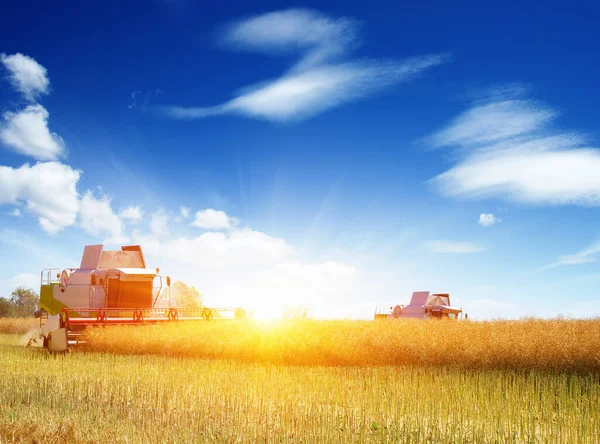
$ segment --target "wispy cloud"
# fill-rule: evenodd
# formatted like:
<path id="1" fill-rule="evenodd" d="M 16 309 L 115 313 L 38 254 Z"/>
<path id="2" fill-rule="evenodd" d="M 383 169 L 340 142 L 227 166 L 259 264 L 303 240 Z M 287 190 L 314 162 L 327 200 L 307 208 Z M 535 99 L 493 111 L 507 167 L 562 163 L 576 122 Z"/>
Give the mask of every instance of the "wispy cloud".
<path id="1" fill-rule="evenodd" d="M 544 128 L 557 113 L 531 101 L 523 100 L 504 100 L 476 106 L 464 112 L 452 121 L 447 127 L 435 134 L 432 138 L 435 146 L 451 146 L 456 145 L 464 147 L 469 147 L 501 141 L 505 141 L 509 138 L 531 133 Z"/>
<path id="2" fill-rule="evenodd" d="M 472 242 L 445 240 L 432 240 L 424 242 L 423 246 L 434 253 L 455 254 L 467 254 L 479 252 L 485 250 L 485 248 Z"/>
<path id="3" fill-rule="evenodd" d="M 131 103 L 128 105 L 128 109 L 132 109 L 132 108 L 136 107 L 137 103 L 136 102 L 136 96 L 140 94 L 142 92 L 138 90 L 131 93 Z"/>
<path id="4" fill-rule="evenodd" d="M 558 260 L 541 268 L 541 270 L 546 270 L 551 269 L 562 266 L 573 265 L 579 265 L 598 261 L 597 260 L 600 255 L 600 242 L 596 242 L 588 247 L 574 254 L 560 256 Z"/>
<path id="5" fill-rule="evenodd" d="M 491 213 L 481 213 L 479 217 L 478 223 L 481 225 L 486 227 L 491 226 L 498 223 L 502 221 L 502 220 L 498 218 Z"/>
<path id="6" fill-rule="evenodd" d="M 9 74 L 9 79 L 15 89 L 21 92 L 27 100 L 34 101 L 38 96 L 49 92 L 50 83 L 47 74 L 46 68 L 41 65 L 34 59 L 20 53 L 9 55 L 2 53 L 0 56 L 0 61 Z"/>
<path id="7" fill-rule="evenodd" d="M 600 205 L 600 150 L 588 146 L 582 134 L 554 130 L 552 124 L 558 112 L 533 100 L 504 100 L 495 94 L 491 102 L 475 104 L 456 118 L 446 127 L 431 136 L 428 140 L 433 147 L 451 146 L 458 149 L 458 158 L 455 166 L 429 181 L 445 196 L 472 198 L 503 197 L 507 199 L 532 204 L 565 204 Z"/>
<path id="8" fill-rule="evenodd" d="M 128 104 L 128 109 L 133 109 L 137 107 L 143 112 L 148 108 L 150 102 L 160 94 L 164 92 L 161 88 L 157 88 L 145 91 L 137 90 L 130 93 L 131 101 L 129 105 Z"/>
<path id="9" fill-rule="evenodd" d="M 301 53 L 300 59 L 294 67 L 298 69 L 310 67 L 340 57 L 350 50 L 357 42 L 359 24 L 356 20 L 344 17 L 337 19 L 331 18 L 312 10 L 302 9 L 292 9 L 263 14 L 237 21 L 228 26 L 222 37 L 223 43 L 236 49 L 241 49 L 278 55 L 292 52 Z"/>
<path id="10" fill-rule="evenodd" d="M 309 117 L 352 100 L 367 96 L 392 85 L 409 80 L 420 73 L 447 60 L 448 56 L 444 54 L 428 55 L 393 61 L 369 60 L 344 60 L 349 52 L 358 44 L 357 35 L 358 22 L 347 18 L 333 19 L 315 11 L 294 9 L 256 16 L 234 23 L 227 28 L 222 37 L 223 42 L 229 47 L 272 54 L 299 53 L 299 60 L 281 77 L 248 87 L 234 99 L 215 106 L 190 107 L 170 106 L 158 108 L 163 115 L 180 119 L 196 119 L 227 114 L 232 114 L 277 121 L 297 120 Z"/>

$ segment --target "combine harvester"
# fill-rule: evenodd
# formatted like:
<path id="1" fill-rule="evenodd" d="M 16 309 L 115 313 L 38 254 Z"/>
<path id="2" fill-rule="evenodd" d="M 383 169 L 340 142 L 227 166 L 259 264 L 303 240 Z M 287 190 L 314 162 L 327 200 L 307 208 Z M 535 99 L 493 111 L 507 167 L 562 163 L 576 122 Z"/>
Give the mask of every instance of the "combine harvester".
<path id="1" fill-rule="evenodd" d="M 45 347 L 54 352 L 65 351 L 72 345 L 76 345 L 86 327 L 103 325 L 133 325 L 190 320 L 233 319 L 246 319 L 245 311 L 239 308 L 183 308 L 172 305 L 169 276 L 164 279 L 159 274 L 159 269 L 147 268 L 141 246 L 124 246 L 118 251 L 105 251 L 102 245 L 88 245 L 84 249 L 80 267 L 76 269 L 44 269 L 41 273 L 40 308 L 39 315 Z"/>
<path id="2" fill-rule="evenodd" d="M 450 306 L 450 294 L 432 294 L 428 291 L 420 291 L 418 292 L 413 292 L 411 300 L 408 305 L 399 305 L 387 307 L 383 306 L 377 307 L 375 314 L 375 320 L 386 319 L 403 319 L 407 318 L 426 319 L 439 319 L 443 318 L 458 319 L 463 313 L 463 309 Z"/>

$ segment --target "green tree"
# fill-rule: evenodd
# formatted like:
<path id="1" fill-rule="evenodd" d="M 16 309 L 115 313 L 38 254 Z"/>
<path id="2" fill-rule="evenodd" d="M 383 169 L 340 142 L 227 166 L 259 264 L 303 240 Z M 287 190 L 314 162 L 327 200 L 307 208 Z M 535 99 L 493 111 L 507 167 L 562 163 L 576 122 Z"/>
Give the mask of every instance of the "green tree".
<path id="1" fill-rule="evenodd" d="M 0 297 L 0 317 L 10 317 L 12 314 L 12 310 L 13 306 L 9 300 L 3 297 Z"/>
<path id="2" fill-rule="evenodd" d="M 33 316 L 34 311 L 38 310 L 40 299 L 39 295 L 34 290 L 22 287 L 18 287 L 11 293 L 12 315 L 16 317 L 29 317 Z"/>
<path id="3" fill-rule="evenodd" d="M 171 285 L 171 296 L 174 306 L 188 308 L 199 308 L 203 306 L 203 301 L 202 296 L 194 286 L 190 286 L 181 281 L 177 281 Z"/>

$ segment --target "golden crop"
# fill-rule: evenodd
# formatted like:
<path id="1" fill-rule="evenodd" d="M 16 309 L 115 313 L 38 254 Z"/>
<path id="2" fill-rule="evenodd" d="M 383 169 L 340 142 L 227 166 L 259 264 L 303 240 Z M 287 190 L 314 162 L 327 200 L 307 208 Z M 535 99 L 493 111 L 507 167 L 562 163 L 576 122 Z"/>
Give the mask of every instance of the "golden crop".
<path id="1" fill-rule="evenodd" d="M 0 442 L 125 442 L 129 443 L 196 442 L 251 443 L 257 442 L 294 443 L 306 442 L 499 443 L 598 443 L 600 426 L 600 386 L 598 375 L 510 370 L 474 370 L 457 368 L 401 366 L 353 367 L 293 366 L 160 356 L 130 356 L 78 352 L 50 357 L 44 350 L 0 345 Z"/>
<path id="2" fill-rule="evenodd" d="M 40 327 L 40 320 L 33 318 L 0 318 L 0 334 L 25 334 L 31 331 Z"/>
<path id="3" fill-rule="evenodd" d="M 119 354 L 141 354 L 235 360 L 245 362 L 266 362 L 291 365 L 369 366 L 380 365 L 451 366 L 476 369 L 525 369 L 554 371 L 600 372 L 600 319 L 584 320 L 549 319 L 524 319 L 516 321 L 497 320 L 488 322 L 424 321 L 409 320 L 397 321 L 315 321 L 307 320 L 271 322 L 215 321 L 201 322 L 183 321 L 178 323 L 135 327 L 128 326 L 93 328 L 86 330 L 84 350 Z"/>
<path id="4" fill-rule="evenodd" d="M 88 342 L 70 354 L 50 355 L 43 349 L 23 347 L 18 335 L 0 334 L 0 442 L 146 442 L 272 442 L 281 443 L 318 442 L 569 443 L 600 444 L 600 320 L 527 319 L 518 321 L 469 322 L 438 321 L 376 322 L 326 321 L 247 322 L 239 321 L 183 322 L 153 326 L 89 328 L 84 336 Z"/>

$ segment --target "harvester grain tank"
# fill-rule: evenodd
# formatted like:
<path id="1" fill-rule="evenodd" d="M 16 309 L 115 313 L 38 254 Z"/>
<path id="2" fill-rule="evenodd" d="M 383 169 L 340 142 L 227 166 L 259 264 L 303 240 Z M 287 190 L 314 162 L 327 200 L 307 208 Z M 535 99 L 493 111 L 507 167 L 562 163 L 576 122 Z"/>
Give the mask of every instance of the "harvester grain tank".
<path id="1" fill-rule="evenodd" d="M 418 291 L 413 293 L 409 305 L 399 305 L 387 307 L 377 307 L 375 314 L 375 319 L 399 319 L 414 318 L 418 319 L 445 318 L 456 319 L 460 317 L 463 311 L 462 308 L 452 307 L 450 304 L 450 295 L 447 293 L 440 293 L 432 294 L 428 291 Z"/>
<path id="2" fill-rule="evenodd" d="M 119 250 L 111 251 L 104 250 L 102 245 L 89 245 L 85 247 L 79 268 L 53 269 L 45 269 L 41 271 L 40 314 L 45 346 L 52 351 L 65 351 L 71 343 L 76 343 L 84 328 L 94 325 L 155 323 L 183 320 L 209 320 L 215 318 L 244 318 L 244 310 L 237 308 L 187 308 L 177 307 L 171 297 L 169 277 L 163 278 L 159 273 L 159 269 L 148 268 L 140 245 L 124 246 Z"/>

